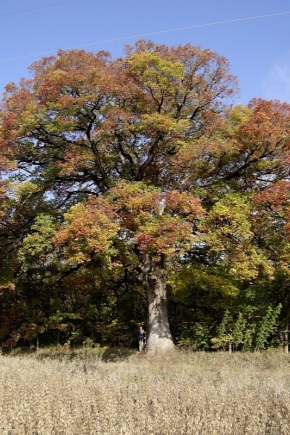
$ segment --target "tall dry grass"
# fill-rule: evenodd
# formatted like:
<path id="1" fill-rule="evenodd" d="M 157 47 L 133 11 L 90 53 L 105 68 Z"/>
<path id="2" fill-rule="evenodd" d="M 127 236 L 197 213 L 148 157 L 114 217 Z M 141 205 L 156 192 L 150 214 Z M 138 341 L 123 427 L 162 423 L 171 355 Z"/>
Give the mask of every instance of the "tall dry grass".
<path id="1" fill-rule="evenodd" d="M 198 353 L 192 354 L 175 353 L 169 357 L 145 358 L 135 355 L 123 361 L 105 363 L 99 358 L 85 360 L 38 360 L 32 357 L 0 357 L 0 435 L 7 435 L 116 435 L 174 435 L 196 435 L 259 434 L 290 435 L 290 356 L 280 353 L 228 354 L 219 353 L 213 354 Z"/>

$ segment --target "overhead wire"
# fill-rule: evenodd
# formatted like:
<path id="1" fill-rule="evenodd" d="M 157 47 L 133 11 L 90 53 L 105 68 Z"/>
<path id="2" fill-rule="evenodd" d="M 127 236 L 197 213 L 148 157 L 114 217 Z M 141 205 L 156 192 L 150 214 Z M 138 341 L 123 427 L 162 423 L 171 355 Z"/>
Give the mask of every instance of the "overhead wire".
<path id="1" fill-rule="evenodd" d="M 34 7 L 16 11 L 3 14 L 0 15 L 0 18 L 6 17 L 8 16 L 17 15 L 21 13 L 29 12 L 31 11 L 49 7 L 62 4 L 65 3 L 71 2 L 77 0 L 64 0 L 62 1 L 56 2 L 44 5 Z"/>
<path id="2" fill-rule="evenodd" d="M 192 29 L 212 26 L 232 23 L 252 20 L 286 15 L 290 15 L 290 10 L 285 12 L 275 13 L 255 16 L 232 19 L 194 25 L 176 28 L 168 29 L 157 31 L 143 33 L 134 35 L 121 37 L 93 42 L 72 47 L 63 48 L 63 50 L 70 50 L 78 48 L 83 48 L 95 45 L 105 44 L 114 42 L 118 42 L 126 40 L 139 38 L 161 34 L 180 31 Z M 55 53 L 56 50 L 47 51 L 41 52 L 10 58 L 0 60 L 0 64 L 1 63 L 24 59 L 30 57 L 41 56 Z M 60 3 L 68 2 L 74 0 L 66 0 Z"/>

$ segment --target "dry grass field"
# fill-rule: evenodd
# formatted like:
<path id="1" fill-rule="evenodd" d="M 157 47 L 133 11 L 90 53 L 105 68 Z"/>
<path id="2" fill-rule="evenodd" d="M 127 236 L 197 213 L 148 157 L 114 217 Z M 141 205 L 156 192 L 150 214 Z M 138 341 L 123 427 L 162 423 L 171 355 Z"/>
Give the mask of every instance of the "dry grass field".
<path id="1" fill-rule="evenodd" d="M 258 435 L 290 435 L 290 356 L 280 353 L 252 353 L 237 354 L 216 353 L 212 354 L 175 352 L 172 356 L 150 358 L 132 354 L 128 359 L 105 363 L 100 357 L 85 359 L 38 359 L 34 356 L 22 357 L 0 356 L 0 435 L 6 435 L 142 435 L 213 435 L 241 434 Z"/>

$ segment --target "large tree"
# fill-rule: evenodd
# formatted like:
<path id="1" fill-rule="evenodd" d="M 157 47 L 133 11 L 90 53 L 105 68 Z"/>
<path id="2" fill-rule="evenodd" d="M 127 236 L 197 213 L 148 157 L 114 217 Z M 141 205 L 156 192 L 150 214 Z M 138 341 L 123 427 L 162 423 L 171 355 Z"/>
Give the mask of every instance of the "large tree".
<path id="1" fill-rule="evenodd" d="M 185 252 L 202 249 L 218 252 L 219 262 L 226 264 L 230 273 L 252 278 L 262 269 L 270 274 L 270 263 L 254 233 L 253 196 L 259 201 L 258 193 L 283 180 L 287 183 L 289 172 L 289 106 L 271 102 L 253 101 L 249 107 L 228 111 L 227 105 L 236 89 L 236 80 L 230 74 L 227 60 L 211 51 L 189 45 L 169 47 L 139 40 L 134 47 L 127 47 L 125 56 L 113 61 L 105 51 L 94 54 L 81 51 L 60 51 L 56 57 L 45 58 L 31 66 L 32 78 L 21 82 L 19 86 L 7 85 L 1 112 L 1 140 L 4 155 L 17 160 L 17 170 L 12 174 L 29 197 L 46 204 L 40 212 L 54 214 L 56 220 L 53 240 L 60 256 L 60 269 L 66 273 L 97 261 L 109 268 L 124 271 L 129 264 L 133 265 L 137 285 L 141 285 L 147 297 L 149 336 L 148 345 L 150 350 L 169 349 L 173 347 L 167 315 L 165 263 L 173 256 L 184 258 Z M 283 231 L 288 227 L 283 215 Z M 26 239 L 26 247 L 34 242 Z"/>

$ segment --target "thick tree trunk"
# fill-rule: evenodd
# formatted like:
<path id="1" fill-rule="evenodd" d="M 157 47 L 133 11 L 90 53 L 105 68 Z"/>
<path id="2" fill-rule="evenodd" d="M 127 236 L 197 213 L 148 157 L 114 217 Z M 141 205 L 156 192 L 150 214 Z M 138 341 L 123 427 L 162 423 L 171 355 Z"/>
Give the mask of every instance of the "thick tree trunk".
<path id="1" fill-rule="evenodd" d="M 164 273 L 164 258 L 159 258 L 157 259 L 146 253 L 142 255 L 141 259 L 142 281 L 143 286 L 146 292 L 148 309 L 148 333 L 147 348 L 149 353 L 154 353 L 165 352 L 173 349 L 174 345 L 172 339 L 169 326 L 167 310 L 167 304 L 166 285 Z"/>

